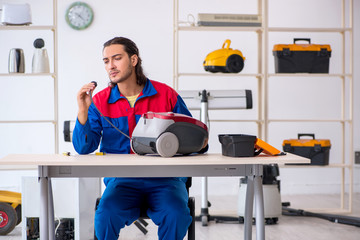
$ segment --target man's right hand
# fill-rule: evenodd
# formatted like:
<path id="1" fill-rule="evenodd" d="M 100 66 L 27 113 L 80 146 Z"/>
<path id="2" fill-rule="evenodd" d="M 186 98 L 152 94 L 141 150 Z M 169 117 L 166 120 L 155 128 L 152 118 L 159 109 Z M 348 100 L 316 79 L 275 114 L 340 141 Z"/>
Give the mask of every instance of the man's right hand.
<path id="1" fill-rule="evenodd" d="M 83 86 L 80 90 L 77 95 L 78 109 L 78 120 L 83 126 L 86 122 L 88 117 L 88 110 L 91 104 L 91 98 L 89 93 L 91 92 L 91 94 L 96 87 L 95 83 L 91 82 Z"/>

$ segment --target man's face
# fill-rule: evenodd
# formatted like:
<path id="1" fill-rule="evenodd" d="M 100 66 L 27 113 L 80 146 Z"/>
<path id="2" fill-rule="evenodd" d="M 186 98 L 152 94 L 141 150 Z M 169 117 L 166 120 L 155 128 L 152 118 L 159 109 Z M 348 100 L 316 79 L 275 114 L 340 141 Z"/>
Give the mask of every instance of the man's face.
<path id="1" fill-rule="evenodd" d="M 132 74 L 136 65 L 137 61 L 137 56 L 135 55 L 129 57 L 127 53 L 124 49 L 124 46 L 119 44 L 114 44 L 104 48 L 103 53 L 103 60 L 105 67 L 110 79 L 110 81 L 116 84 L 124 81 L 128 79 Z"/>

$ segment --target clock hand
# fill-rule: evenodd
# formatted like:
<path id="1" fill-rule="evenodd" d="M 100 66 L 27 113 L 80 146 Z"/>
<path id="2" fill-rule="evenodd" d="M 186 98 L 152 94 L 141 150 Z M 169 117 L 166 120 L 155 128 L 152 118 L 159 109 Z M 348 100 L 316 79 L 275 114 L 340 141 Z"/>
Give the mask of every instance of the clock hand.
<path id="1" fill-rule="evenodd" d="M 84 20 L 84 19 L 81 14 L 77 13 L 74 13 L 83 20 Z"/>

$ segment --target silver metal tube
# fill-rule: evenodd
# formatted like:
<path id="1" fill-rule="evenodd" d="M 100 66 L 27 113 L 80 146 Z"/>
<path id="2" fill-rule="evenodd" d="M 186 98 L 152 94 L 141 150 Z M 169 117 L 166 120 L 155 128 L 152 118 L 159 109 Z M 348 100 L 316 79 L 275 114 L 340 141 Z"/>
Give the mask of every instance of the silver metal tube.
<path id="1" fill-rule="evenodd" d="M 48 218 L 48 179 L 49 178 L 41 176 L 43 177 L 39 177 L 40 191 L 40 205 L 41 203 L 40 212 L 40 234 L 41 240 L 49 240 L 49 234 L 48 229 L 49 231 Z"/>
<path id="2" fill-rule="evenodd" d="M 265 225 L 264 220 L 265 222 L 264 213 L 264 205 L 263 196 L 262 177 L 260 176 L 255 176 L 254 179 L 254 187 L 255 205 L 256 213 L 255 211 L 256 219 L 256 239 L 260 240 L 264 240 L 265 238 Z"/>
<path id="3" fill-rule="evenodd" d="M 201 121 L 205 124 L 209 123 L 208 122 L 208 102 L 201 102 L 201 108 L 200 112 L 201 116 L 200 117 L 200 121 Z"/>
<path id="4" fill-rule="evenodd" d="M 201 205 L 202 209 L 207 209 L 208 207 L 208 181 L 207 177 L 202 177 L 202 203 Z M 207 96 L 203 96 L 202 99 L 206 98 L 206 101 L 201 101 L 200 117 L 200 121 L 201 121 L 205 124 L 209 123 L 208 122 L 208 107 Z M 202 93 L 202 94 L 206 94 L 206 93 L 205 89 Z"/>
<path id="5" fill-rule="evenodd" d="M 51 178 L 48 178 L 48 216 L 49 236 L 49 240 L 55 240 L 55 236 L 54 215 L 54 209 L 53 196 L 52 187 Z"/>
<path id="6" fill-rule="evenodd" d="M 202 177 L 202 197 L 201 206 L 203 209 L 208 208 L 208 184 L 207 177 Z"/>
<path id="7" fill-rule="evenodd" d="M 247 186 L 245 202 L 244 221 L 244 240 L 251 240 L 252 238 L 252 225 L 253 211 L 254 191 L 254 178 L 253 176 L 249 176 L 247 179 Z"/>

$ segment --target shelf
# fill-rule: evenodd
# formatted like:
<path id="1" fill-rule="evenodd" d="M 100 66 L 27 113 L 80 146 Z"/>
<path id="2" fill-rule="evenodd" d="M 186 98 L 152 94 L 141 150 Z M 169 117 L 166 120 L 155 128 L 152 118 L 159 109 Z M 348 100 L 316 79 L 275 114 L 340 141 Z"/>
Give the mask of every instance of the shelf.
<path id="1" fill-rule="evenodd" d="M 229 26 L 220 26 L 222 27 L 216 26 L 178 26 L 178 30 L 181 31 L 234 31 L 239 32 L 237 31 L 248 32 L 263 32 L 265 28 L 261 27 L 245 27 L 237 26 L 239 27 Z M 352 30 L 351 28 L 299 28 L 277 27 L 270 27 L 266 29 L 269 32 L 310 32 L 319 33 L 317 32 L 326 33 L 341 33 L 353 31 Z"/>
<path id="2" fill-rule="evenodd" d="M 345 119 L 268 119 L 269 124 L 271 122 L 336 122 L 347 123 L 351 123 L 352 121 L 353 120 Z"/>
<path id="3" fill-rule="evenodd" d="M 229 27 L 224 26 L 220 27 L 214 26 L 178 26 L 178 30 L 181 31 L 233 31 L 237 32 L 241 31 L 246 32 L 262 32 L 264 28 L 260 27 L 231 27 L 233 26 Z"/>
<path id="4" fill-rule="evenodd" d="M 225 77 L 262 77 L 265 75 L 258 73 L 249 74 L 237 73 L 178 73 L 178 77 L 185 76 L 208 77 L 220 77 L 218 76 Z M 271 77 L 321 77 L 337 77 L 342 78 L 347 77 L 349 78 L 353 76 L 350 74 L 331 74 L 323 73 L 325 74 L 318 73 L 320 74 L 312 73 L 271 73 L 266 76 Z"/>
<path id="5" fill-rule="evenodd" d="M 250 120 L 252 119 L 247 120 L 231 119 L 224 120 L 226 119 L 219 120 L 221 119 L 215 120 L 215 119 L 213 120 L 209 119 L 209 122 L 245 122 L 258 123 L 262 123 L 262 121 L 256 120 Z M 235 110 L 240 110 L 238 109 L 232 109 Z M 226 109 L 229 110 L 233 110 L 231 109 Z M 215 110 L 217 109 L 213 109 L 211 110 Z M 225 109 L 221 109 L 219 110 L 223 110 Z"/>
<path id="6" fill-rule="evenodd" d="M 55 31 L 56 27 L 51 25 L 34 26 L 10 26 L 0 25 L 0 30 L 48 30 Z"/>
<path id="7" fill-rule="evenodd" d="M 352 77 L 352 75 L 350 74 L 337 74 L 319 73 L 271 73 L 267 75 L 269 76 L 267 77 L 313 77 L 311 78 L 318 77 Z"/>
<path id="8" fill-rule="evenodd" d="M 324 33 L 328 32 L 329 33 L 341 33 L 349 31 L 353 31 L 352 30 L 351 28 L 296 28 L 278 27 L 269 27 L 268 30 L 270 32 L 314 32 L 318 33 L 319 32 Z"/>
<path id="9" fill-rule="evenodd" d="M 188 76 L 205 77 L 261 77 L 264 75 L 260 74 L 251 74 L 233 73 L 178 73 L 178 75 L 179 77 L 184 76 Z"/>
<path id="10" fill-rule="evenodd" d="M 36 120 L 16 120 L 12 119 L 8 120 L 0 120 L 0 124 L 25 124 L 38 123 L 42 124 L 47 123 L 53 124 L 54 132 L 54 145 L 55 153 L 59 153 L 59 131 L 58 127 L 59 122 L 58 115 L 58 52 L 58 21 L 57 0 L 52 0 L 52 5 L 51 9 L 52 15 L 52 21 L 50 22 L 46 21 L 39 24 L 19 25 L 0 25 L 0 31 L 19 31 L 22 36 L 22 41 L 25 41 L 26 36 L 30 30 L 35 33 L 41 31 L 47 31 L 47 35 L 48 34 L 52 35 L 53 51 L 53 57 L 52 61 L 53 65 L 53 72 L 47 73 L 8 73 L 4 71 L 0 73 L 0 77 L 6 79 L 4 80 L 9 80 L 9 78 L 18 78 L 33 77 L 38 79 L 40 77 L 51 77 L 53 80 L 53 101 L 54 99 L 53 108 L 53 119 Z M 11 42 L 11 37 L 6 40 Z M 52 109 L 50 108 L 47 110 L 52 111 Z"/>
<path id="11" fill-rule="evenodd" d="M 34 76 L 50 76 L 54 78 L 55 78 L 55 73 L 0 73 L 0 77 L 17 77 Z"/>
<path id="12" fill-rule="evenodd" d="M 23 123 L 51 123 L 56 124 L 58 123 L 54 120 L 0 120 L 0 124 L 3 123 L 16 123 L 14 124 Z"/>

